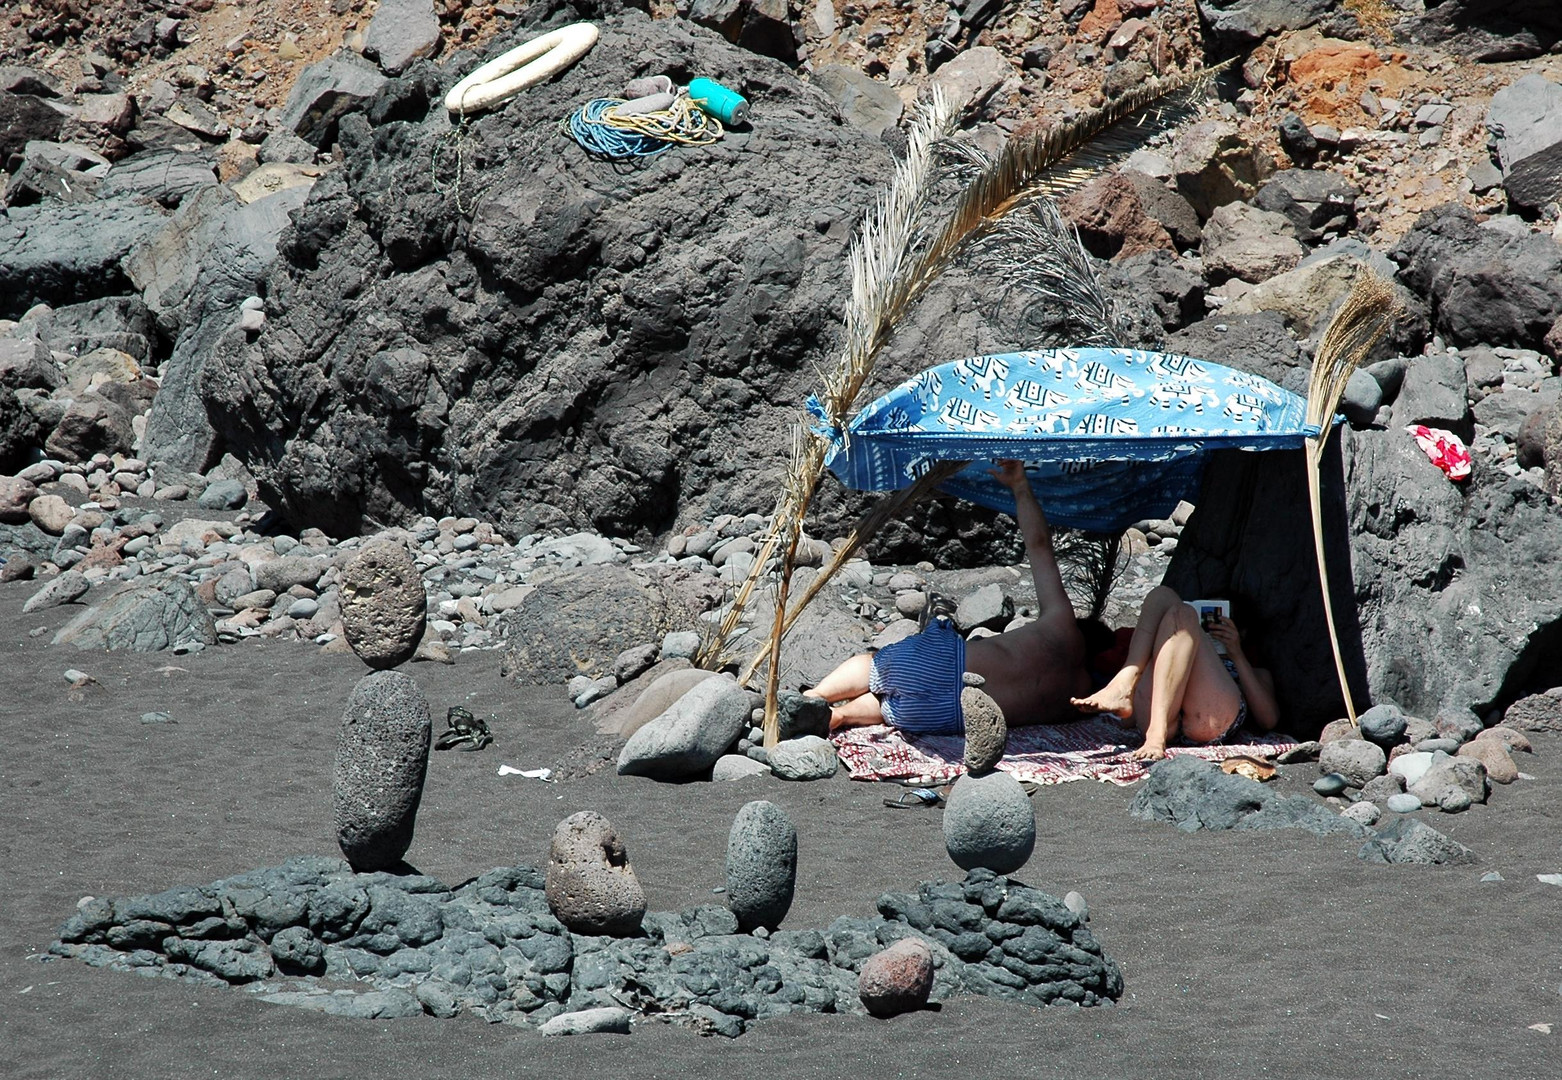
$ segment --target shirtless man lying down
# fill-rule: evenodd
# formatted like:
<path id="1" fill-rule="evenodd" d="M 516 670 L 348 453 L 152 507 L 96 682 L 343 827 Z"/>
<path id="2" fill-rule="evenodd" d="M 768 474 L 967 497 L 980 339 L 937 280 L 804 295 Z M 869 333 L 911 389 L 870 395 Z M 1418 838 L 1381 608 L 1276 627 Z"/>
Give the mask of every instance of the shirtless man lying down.
<path id="1" fill-rule="evenodd" d="M 1079 718 L 1070 700 L 1090 693 L 1093 687 L 1086 665 L 1086 647 L 1053 552 L 1050 530 L 1020 462 L 1002 460 L 991 473 L 1014 493 L 1017 518 L 1025 543 L 1037 593 L 1037 617 L 1029 624 L 1006 633 L 967 642 L 945 621 L 937 619 L 922 632 L 871 654 L 861 654 L 846 661 L 808 693 L 832 702 L 831 730 L 885 723 L 914 734 L 965 734 L 960 698 L 966 671 L 984 678 L 982 689 L 999 705 L 1009 726 L 1061 723 Z"/>

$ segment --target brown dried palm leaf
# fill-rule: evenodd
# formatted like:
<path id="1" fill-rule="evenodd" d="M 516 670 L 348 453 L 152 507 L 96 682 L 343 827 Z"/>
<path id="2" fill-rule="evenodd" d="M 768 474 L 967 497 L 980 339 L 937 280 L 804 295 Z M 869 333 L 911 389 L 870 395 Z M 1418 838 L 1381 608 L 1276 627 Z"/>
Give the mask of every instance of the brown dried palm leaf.
<path id="1" fill-rule="evenodd" d="M 1331 320 L 1321 340 L 1311 372 L 1305 422 L 1320 427 L 1319 434 L 1306 439 L 1306 469 L 1317 566 L 1327 626 L 1345 708 L 1353 726 L 1358 721 L 1345 669 L 1334 618 L 1325 554 L 1321 500 L 1321 458 L 1332 428 L 1337 407 L 1352 374 L 1388 329 L 1400 305 L 1391 284 L 1370 270 L 1364 270 L 1357 278 L 1350 292 Z"/>

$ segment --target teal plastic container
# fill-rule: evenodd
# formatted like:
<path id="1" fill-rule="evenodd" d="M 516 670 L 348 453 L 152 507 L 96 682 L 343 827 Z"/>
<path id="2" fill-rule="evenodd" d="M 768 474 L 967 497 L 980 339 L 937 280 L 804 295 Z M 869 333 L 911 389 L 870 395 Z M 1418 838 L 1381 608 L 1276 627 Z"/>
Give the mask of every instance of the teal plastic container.
<path id="1" fill-rule="evenodd" d="M 750 104 L 738 93 L 713 80 L 701 77 L 692 80 L 688 87 L 688 92 L 691 99 L 701 110 L 713 116 L 725 125 L 731 126 L 746 123 Z"/>

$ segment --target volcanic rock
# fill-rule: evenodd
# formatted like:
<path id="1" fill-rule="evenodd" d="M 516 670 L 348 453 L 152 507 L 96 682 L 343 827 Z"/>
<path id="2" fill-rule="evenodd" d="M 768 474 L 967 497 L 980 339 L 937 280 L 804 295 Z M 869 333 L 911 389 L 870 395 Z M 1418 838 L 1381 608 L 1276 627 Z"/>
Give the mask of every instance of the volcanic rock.
<path id="1" fill-rule="evenodd" d="M 745 729 L 756 698 L 727 674 L 699 682 L 656 719 L 639 728 L 624 745 L 617 762 L 620 775 L 642 775 L 663 780 L 681 779 L 708 770 L 736 741 Z"/>
<path id="2" fill-rule="evenodd" d="M 1233 277 L 1255 284 L 1265 281 L 1296 266 L 1305 252 L 1295 238 L 1292 223 L 1284 216 L 1243 203 L 1231 203 L 1214 209 L 1203 229 L 1204 260 L 1206 271 L 1212 281 L 1218 282 Z"/>
<path id="3" fill-rule="evenodd" d="M 1371 707 L 1357 716 L 1362 737 L 1386 749 L 1402 740 L 1406 729 L 1405 717 L 1396 704 L 1384 703 Z"/>
<path id="4" fill-rule="evenodd" d="M 628 649 L 659 639 L 687 618 L 670 604 L 665 592 L 628 568 L 604 563 L 533 576 L 536 590 L 502 617 L 510 645 L 503 664 L 503 673 L 525 684 L 545 684 L 563 681 L 578 674 L 608 674 L 615 658 Z"/>
<path id="5" fill-rule="evenodd" d="M 1358 856 L 1369 862 L 1394 864 L 1449 865 L 1469 864 L 1476 861 L 1476 856 L 1470 849 L 1420 821 L 1403 817 L 1378 830 L 1374 838 L 1363 845 Z"/>
<path id="6" fill-rule="evenodd" d="M 1488 780 L 1495 783 L 1510 784 L 1518 778 L 1518 768 L 1507 748 L 1500 739 L 1486 738 L 1477 738 L 1461 746 L 1456 752 L 1456 757 L 1469 758 L 1479 761 L 1484 768 Z"/>
<path id="7" fill-rule="evenodd" d="M 946 850 L 956 864 L 967 870 L 982 867 L 1001 874 L 1010 873 L 1024 865 L 1033 852 L 1036 837 L 1034 812 L 1028 797 L 1018 782 L 1007 773 L 996 771 L 983 776 L 966 775 L 957 780 L 948 796 L 943 822 Z"/>
<path id="8" fill-rule="evenodd" d="M 1407 784 L 1407 792 L 1420 798 L 1423 806 L 1447 806 L 1450 793 L 1456 792 L 1465 797 L 1464 805 L 1474 802 L 1485 803 L 1489 790 L 1484 767 L 1479 760 L 1434 755 L 1432 763 L 1420 779 Z"/>
<path id="9" fill-rule="evenodd" d="M 1562 731 L 1562 693 L 1548 692 L 1543 694 L 1534 694 L 1519 699 L 1505 709 L 1501 725 L 1527 732 Z"/>
<path id="10" fill-rule="evenodd" d="M 40 590 L 27 600 L 22 609 L 25 614 L 74 602 L 87 592 L 90 586 L 83 574 L 76 570 L 67 570 L 50 581 Z"/>
<path id="11" fill-rule="evenodd" d="M 783 810 L 770 802 L 752 801 L 739 810 L 730 831 L 726 859 L 727 905 L 737 918 L 740 929 L 747 931 L 759 926 L 773 930 L 780 925 L 792 903 L 796 880 L 797 848 L 797 830 Z"/>
<path id="12" fill-rule="evenodd" d="M 1298 239 L 1305 244 L 1315 245 L 1329 233 L 1342 233 L 1354 225 L 1356 200 L 1360 197 L 1360 189 L 1339 174 L 1329 170 L 1290 169 L 1275 173 L 1256 194 L 1253 201 L 1258 208 L 1280 214 L 1290 222 Z"/>
<path id="13" fill-rule="evenodd" d="M 1529 74 L 1499 91 L 1492 97 L 1486 124 L 1495 138 L 1498 158 L 1504 173 L 1503 186 L 1512 204 L 1535 211 L 1549 203 L 1562 199 L 1562 87 L 1538 74 Z"/>
<path id="14" fill-rule="evenodd" d="M 351 694 L 338 732 L 333 780 L 333 794 L 337 840 L 348 861 L 357 871 L 388 870 L 398 865 L 412 842 L 426 772 L 432 726 L 428 703 L 414 679 L 398 672 L 380 671 L 361 678 Z"/>
<path id="15" fill-rule="evenodd" d="M 170 576 L 127 585 L 101 602 L 90 607 L 55 635 L 53 644 L 70 643 L 85 649 L 125 649 L 142 652 L 209 646 L 216 643 L 216 629 L 210 614 L 184 578 Z"/>
<path id="16" fill-rule="evenodd" d="M 916 937 L 906 937 L 869 958 L 864 964 L 858 980 L 859 997 L 868 1012 L 875 1017 L 887 1017 L 918 1010 L 926 1006 L 933 985 L 934 965 L 932 952 L 926 942 Z"/>
<path id="17" fill-rule="evenodd" d="M 1384 772 L 1387 762 L 1386 754 L 1381 746 L 1360 738 L 1331 741 L 1323 746 L 1320 758 L 1320 770 L 1325 773 L 1337 773 L 1344 777 L 1349 787 L 1360 788 Z"/>
<path id="18" fill-rule="evenodd" d="M 280 118 L 280 125 L 318 147 L 327 148 L 336 139 L 339 120 L 349 112 L 362 108 L 388 81 L 376 69 L 346 49 L 326 59 L 305 67 L 295 80 Z"/>
<path id="19" fill-rule="evenodd" d="M 646 908 L 645 895 L 628 860 L 625 847 L 608 820 L 595 812 L 583 811 L 566 818 L 556 829 L 550 847 L 545 890 L 550 911 L 566 926 L 577 933 L 618 936 L 632 935 L 639 930 Z"/>
<path id="20" fill-rule="evenodd" d="M 386 74 L 394 76 L 400 74 L 415 60 L 433 55 L 441 43 L 439 24 L 434 11 L 432 0 L 380 0 L 363 40 L 363 55 L 377 61 Z"/>
<path id="21" fill-rule="evenodd" d="M 965 746 L 963 760 L 968 774 L 979 775 L 991 771 L 1003 757 L 1006 747 L 1008 728 L 1003 712 L 995 700 L 978 686 L 968 685 L 962 688 L 960 699 L 965 728 Z"/>
<path id="22" fill-rule="evenodd" d="M 379 669 L 390 668 L 411 659 L 423 637 L 426 623 L 426 595 L 421 573 L 404 544 L 387 541 L 369 543 L 340 565 L 338 575 L 343 633 L 355 653 L 370 666 Z"/>

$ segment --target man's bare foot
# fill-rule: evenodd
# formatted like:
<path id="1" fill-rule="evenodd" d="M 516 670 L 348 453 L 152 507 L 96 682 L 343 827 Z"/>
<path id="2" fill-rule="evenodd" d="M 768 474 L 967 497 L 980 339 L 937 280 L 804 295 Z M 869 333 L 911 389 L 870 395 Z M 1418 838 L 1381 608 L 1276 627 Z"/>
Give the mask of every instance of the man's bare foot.
<path id="1" fill-rule="evenodd" d="M 1163 746 L 1147 743 L 1138 749 L 1131 752 L 1129 756 L 1131 760 L 1144 760 L 1149 761 L 1166 759 L 1166 750 Z"/>
<path id="2" fill-rule="evenodd" d="M 1110 713 L 1121 719 L 1128 719 L 1133 713 L 1133 694 L 1137 680 L 1133 672 L 1121 671 L 1105 686 L 1089 696 L 1070 699 L 1071 704 L 1084 713 Z"/>

